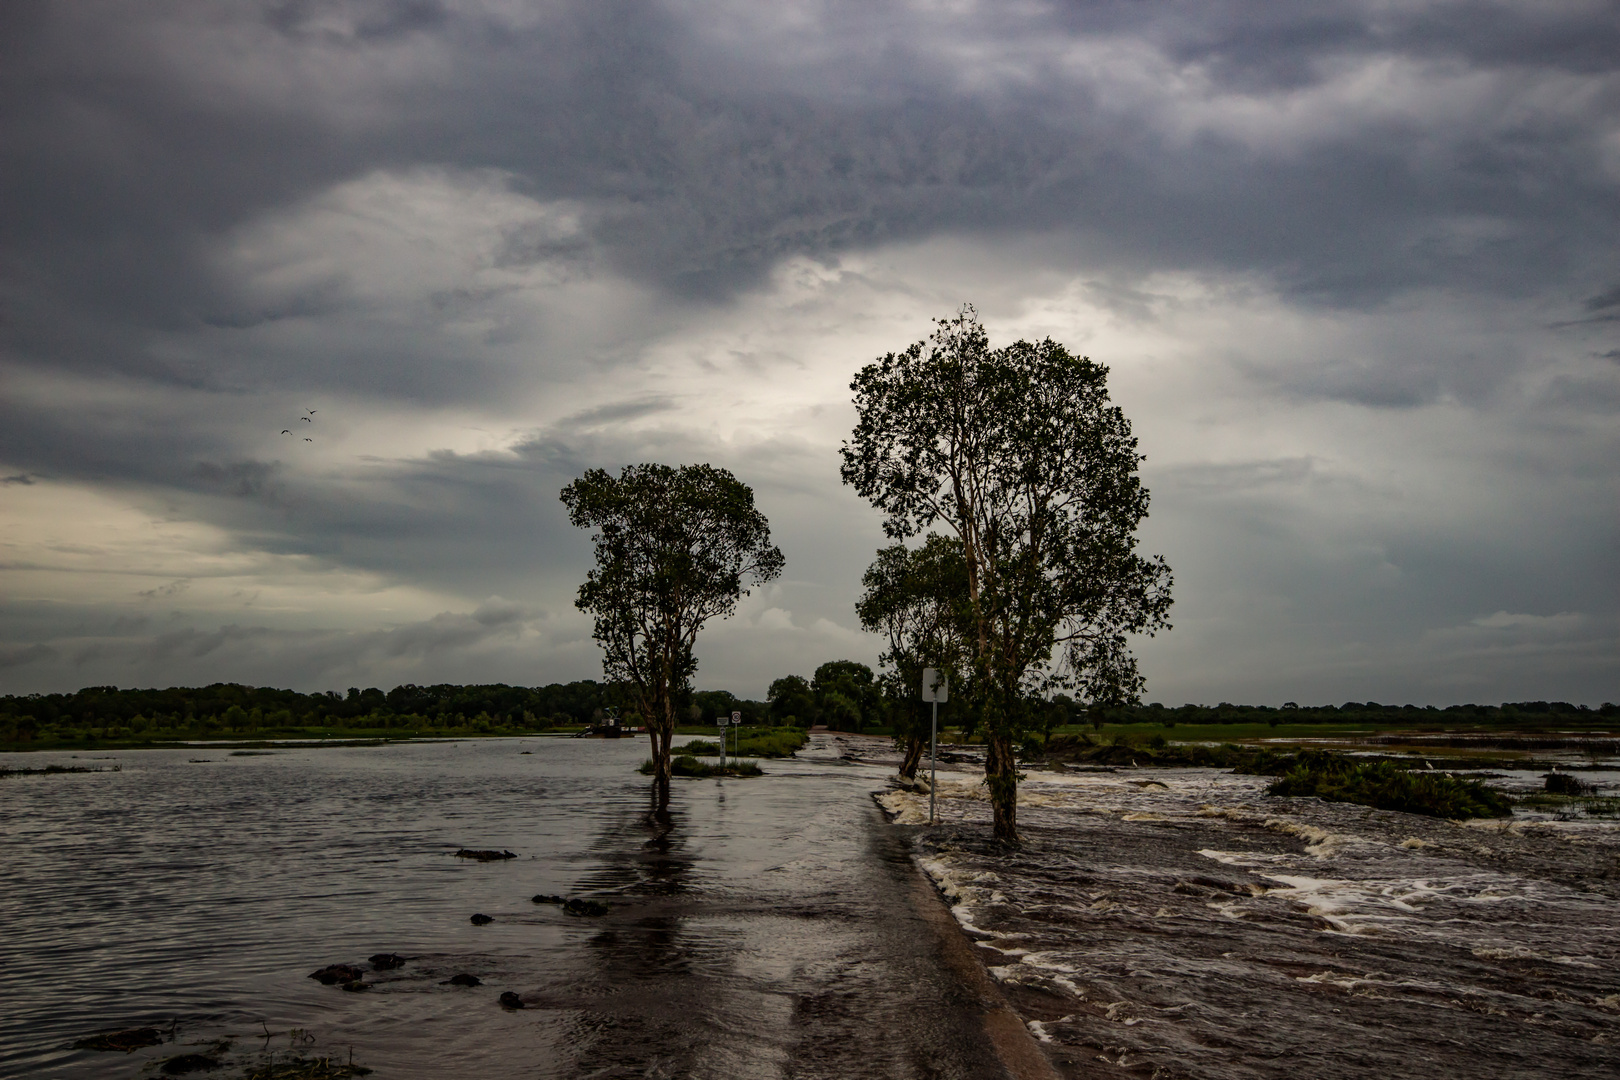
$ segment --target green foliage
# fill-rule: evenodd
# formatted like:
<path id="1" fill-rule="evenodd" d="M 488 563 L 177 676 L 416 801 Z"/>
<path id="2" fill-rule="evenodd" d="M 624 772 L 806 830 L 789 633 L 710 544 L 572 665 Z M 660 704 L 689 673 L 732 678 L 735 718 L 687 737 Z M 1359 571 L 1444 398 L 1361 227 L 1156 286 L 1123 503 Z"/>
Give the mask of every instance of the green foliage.
<path id="1" fill-rule="evenodd" d="M 835 730 L 858 731 L 865 725 L 878 723 L 882 716 L 881 693 L 871 667 L 849 659 L 825 662 L 816 668 L 810 684 L 817 721 Z"/>
<path id="2" fill-rule="evenodd" d="M 933 667 L 946 672 L 957 698 L 972 697 L 964 678 L 972 669 L 968 637 L 970 631 L 967 569 L 960 542 L 930 532 L 922 545 L 914 549 L 900 543 L 881 549 L 863 576 L 864 593 L 855 607 L 863 629 L 884 636 L 888 646 L 879 658 L 883 673 L 879 683 L 896 736 L 906 745 L 907 756 L 900 771 L 908 776 L 915 767 L 931 725 L 931 707 L 919 698 L 923 669 Z"/>
<path id="3" fill-rule="evenodd" d="M 561 496 L 574 526 L 594 530 L 595 564 L 579 590 L 575 606 L 594 617 L 593 636 L 603 650 L 603 669 L 609 679 L 625 685 L 642 720 L 661 736 L 653 748 L 659 781 L 667 781 L 669 739 L 686 702 L 697 663 L 693 652 L 697 635 L 709 619 L 729 617 L 749 584 L 769 582 L 780 574 L 784 556 L 771 542 L 768 521 L 754 506 L 752 490 L 727 471 L 706 464 L 674 468 L 656 463 L 625 466 L 617 477 L 595 468 L 563 489 Z"/>
<path id="4" fill-rule="evenodd" d="M 884 530 L 894 540 L 914 536 L 940 522 L 955 537 L 966 565 L 969 639 L 973 657 L 972 704 L 988 733 L 987 766 L 998 838 L 1016 842 L 1016 769 L 1012 743 L 1031 728 L 1033 695 L 1055 688 L 1075 688 L 1090 702 L 1135 701 L 1143 685 L 1126 637 L 1167 627 L 1171 577 L 1163 558 L 1138 555 L 1136 530 L 1147 513 L 1148 495 L 1137 474 L 1141 458 L 1124 413 L 1108 403 L 1107 369 L 1048 340 L 992 349 L 972 307 L 964 307 L 956 319 L 939 321 L 933 337 L 863 367 L 851 383 L 859 420 L 843 449 L 842 479 L 886 515 Z"/>
<path id="5" fill-rule="evenodd" d="M 798 728 L 754 729 L 745 727 L 738 733 L 735 750 L 729 737 L 727 743 L 727 753 L 745 757 L 780 758 L 790 757 L 809 740 L 804 730 Z M 717 756 L 722 752 L 719 741 L 695 740 L 675 749 L 677 753 L 692 755 Z"/>
<path id="6" fill-rule="evenodd" d="M 814 696 L 809 682 L 801 676 L 787 675 L 774 681 L 768 689 L 769 715 L 773 723 L 782 724 L 788 723 L 790 718 L 800 726 L 809 727 L 815 715 Z"/>
<path id="7" fill-rule="evenodd" d="M 1267 788 L 1268 795 L 1317 797 L 1330 801 L 1351 802 L 1383 809 L 1454 819 L 1511 816 L 1512 801 L 1478 781 L 1457 779 L 1442 773 L 1412 772 L 1390 761 L 1367 762 L 1325 751 L 1302 751 L 1283 774 Z"/>

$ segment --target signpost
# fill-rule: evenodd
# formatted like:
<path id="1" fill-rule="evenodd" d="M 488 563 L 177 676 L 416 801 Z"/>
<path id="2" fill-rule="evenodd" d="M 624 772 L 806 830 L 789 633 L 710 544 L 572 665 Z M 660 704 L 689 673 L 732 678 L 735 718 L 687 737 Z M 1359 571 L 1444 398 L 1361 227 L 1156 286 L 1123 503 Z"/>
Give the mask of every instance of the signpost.
<path id="1" fill-rule="evenodd" d="M 933 668 L 924 668 L 922 680 L 922 700 L 932 703 L 931 737 L 930 742 L 931 764 L 930 789 L 930 824 L 935 824 L 935 811 L 937 779 L 937 716 L 938 704 L 948 701 L 948 674 Z"/>
<path id="2" fill-rule="evenodd" d="M 735 756 L 740 756 L 740 725 L 742 721 L 742 715 L 740 711 L 733 711 L 730 715 L 730 722 L 734 736 L 734 748 Z"/>
<path id="3" fill-rule="evenodd" d="M 723 715 L 716 715 L 716 723 L 720 730 L 721 735 L 720 744 L 720 764 L 722 771 L 725 769 L 726 761 L 725 757 L 726 749 L 725 744 L 726 728 L 727 718 Z"/>

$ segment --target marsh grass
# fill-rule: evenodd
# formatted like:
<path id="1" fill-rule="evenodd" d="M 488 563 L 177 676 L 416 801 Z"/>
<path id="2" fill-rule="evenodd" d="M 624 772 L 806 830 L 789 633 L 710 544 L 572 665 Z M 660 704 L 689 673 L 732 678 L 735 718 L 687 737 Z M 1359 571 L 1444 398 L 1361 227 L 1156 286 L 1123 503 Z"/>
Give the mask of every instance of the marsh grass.
<path id="1" fill-rule="evenodd" d="M 724 768 L 703 762 L 686 753 L 677 753 L 671 763 L 671 771 L 674 776 L 703 778 L 727 776 L 738 777 L 751 777 L 764 775 L 759 765 L 750 761 L 728 761 Z M 637 770 L 644 775 L 653 775 L 654 762 L 649 758 Z"/>
<path id="2" fill-rule="evenodd" d="M 760 729 L 744 729 L 740 734 L 734 750 L 728 738 L 726 752 L 728 756 L 734 753 L 741 757 L 783 758 L 790 757 L 808 741 L 808 736 L 802 729 L 788 728 Z M 679 748 L 676 752 L 694 755 L 717 756 L 722 752 L 718 740 L 694 740 Z"/>
<path id="3" fill-rule="evenodd" d="M 1302 751 L 1267 789 L 1269 795 L 1291 797 L 1315 797 L 1329 801 L 1350 802 L 1376 808 L 1451 819 L 1511 817 L 1513 803 L 1508 797 L 1476 780 L 1461 780 L 1439 772 L 1412 772 L 1391 761 L 1365 762 L 1339 754 L 1322 751 Z"/>

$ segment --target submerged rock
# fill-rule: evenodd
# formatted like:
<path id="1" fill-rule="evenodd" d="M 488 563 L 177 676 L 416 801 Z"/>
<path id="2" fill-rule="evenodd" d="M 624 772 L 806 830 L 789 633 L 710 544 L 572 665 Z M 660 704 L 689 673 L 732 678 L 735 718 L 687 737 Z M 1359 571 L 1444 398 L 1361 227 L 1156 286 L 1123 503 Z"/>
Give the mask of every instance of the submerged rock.
<path id="1" fill-rule="evenodd" d="M 404 957 L 390 953 L 381 953 L 370 956 L 369 961 L 375 971 L 392 970 L 402 967 L 406 961 Z"/>
<path id="2" fill-rule="evenodd" d="M 562 910 L 566 913 L 578 916 L 599 916 L 604 915 L 611 909 L 607 903 L 594 900 L 576 898 L 568 900 L 562 904 Z"/>
<path id="3" fill-rule="evenodd" d="M 502 993 L 499 998 L 499 1004 L 506 1008 L 517 1009 L 521 1009 L 525 1007 L 519 995 L 514 992 L 508 991 Z"/>
<path id="4" fill-rule="evenodd" d="M 487 915 L 480 913 L 475 913 L 470 918 L 470 922 L 475 925 L 485 925 L 492 922 L 493 918 Z"/>
<path id="5" fill-rule="evenodd" d="M 507 860 L 518 857 L 508 850 L 480 849 L 462 849 L 456 851 L 455 856 L 459 858 L 473 859 L 482 862 Z"/>
<path id="6" fill-rule="evenodd" d="M 198 1070 L 207 1070 L 219 1067 L 220 1063 L 217 1059 L 196 1053 L 188 1053 L 169 1058 L 163 1062 L 160 1068 L 161 1073 L 172 1075 L 179 1075 Z"/>
<path id="7" fill-rule="evenodd" d="M 446 980 L 442 980 L 442 984 L 470 987 L 481 985 L 481 980 L 476 976 L 469 973 L 459 973 Z"/>
<path id="8" fill-rule="evenodd" d="M 537 904 L 555 904 L 560 906 L 565 913 L 578 916 L 600 916 L 605 914 L 611 909 L 607 902 L 581 898 L 565 898 L 559 895 L 537 894 L 530 899 Z"/>
<path id="9" fill-rule="evenodd" d="M 356 966 L 345 964 L 334 964 L 310 973 L 308 977 L 316 980 L 325 985 L 356 982 L 363 978 L 363 971 Z"/>
<path id="10" fill-rule="evenodd" d="M 129 1052 L 142 1047 L 158 1045 L 163 1041 L 161 1033 L 157 1029 L 150 1027 L 139 1027 L 99 1033 L 80 1040 L 74 1044 L 78 1048 L 100 1051 L 114 1051 Z"/>

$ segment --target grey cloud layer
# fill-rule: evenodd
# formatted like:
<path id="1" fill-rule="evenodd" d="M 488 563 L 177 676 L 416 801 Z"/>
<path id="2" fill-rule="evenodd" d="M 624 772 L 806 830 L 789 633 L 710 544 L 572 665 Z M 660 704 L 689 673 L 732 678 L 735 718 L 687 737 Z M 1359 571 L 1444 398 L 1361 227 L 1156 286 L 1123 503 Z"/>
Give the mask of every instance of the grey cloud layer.
<path id="1" fill-rule="evenodd" d="M 221 528 L 245 548 L 348 567 L 462 596 L 543 596 L 568 642 L 567 592 L 587 553 L 556 512 L 555 490 L 581 467 L 651 457 L 744 466 L 801 548 L 779 603 L 804 628 L 839 611 L 871 545 L 859 507 L 835 509 L 827 445 L 729 442 L 703 430 L 705 408 L 644 377 L 649 342 L 757 296 L 780 265 L 949 236 L 1002 253 L 1018 283 L 1086 265 L 1095 302 L 1129 324 L 1161 317 L 1141 280 L 1157 272 L 1221 276 L 1333 324 L 1332 339 L 1217 340 L 1208 349 L 1277 414 L 1326 401 L 1378 414 L 1462 403 L 1505 431 L 1475 472 L 1510 476 L 1493 543 L 1475 551 L 1457 521 L 1427 529 L 1369 511 L 1365 549 L 1408 574 L 1406 587 L 1369 595 L 1332 538 L 1312 536 L 1302 509 L 1354 505 L 1353 476 L 1303 453 L 1252 466 L 1224 459 L 1165 473 L 1158 507 L 1170 535 L 1208 537 L 1206 578 L 1238 577 L 1259 612 L 1271 596 L 1343 616 L 1323 641 L 1425 640 L 1423 655 L 1496 656 L 1489 641 L 1581 653 L 1580 693 L 1602 696 L 1601 643 L 1613 640 L 1614 528 L 1576 506 L 1537 507 L 1526 473 L 1566 500 L 1608 498 L 1620 356 L 1620 21 L 1613 3 L 1098 3 L 1004 4 L 510 3 L 487 0 L 16 3 L 0 11 L 0 453 L 5 489 L 84 482 Z M 132 626 L 99 645 L 78 644 L 77 613 L 13 612 L 1 630 L 12 671 L 205 670 L 204 657 L 316 678 L 325 648 L 389 669 L 398 656 L 449 657 L 460 644 L 389 653 L 412 632 Z M 325 400 L 411 424 L 433 413 L 535 400 L 550 410 L 492 450 L 407 451 L 341 467 L 309 467 L 261 430 Z M 1475 625 L 1498 609 L 1584 623 Z M 1283 536 L 1268 567 L 1244 561 L 1256 533 Z M 581 383 L 619 373 L 615 393 L 574 400 Z M 1180 663 L 1229 668 L 1156 642 Z"/>

